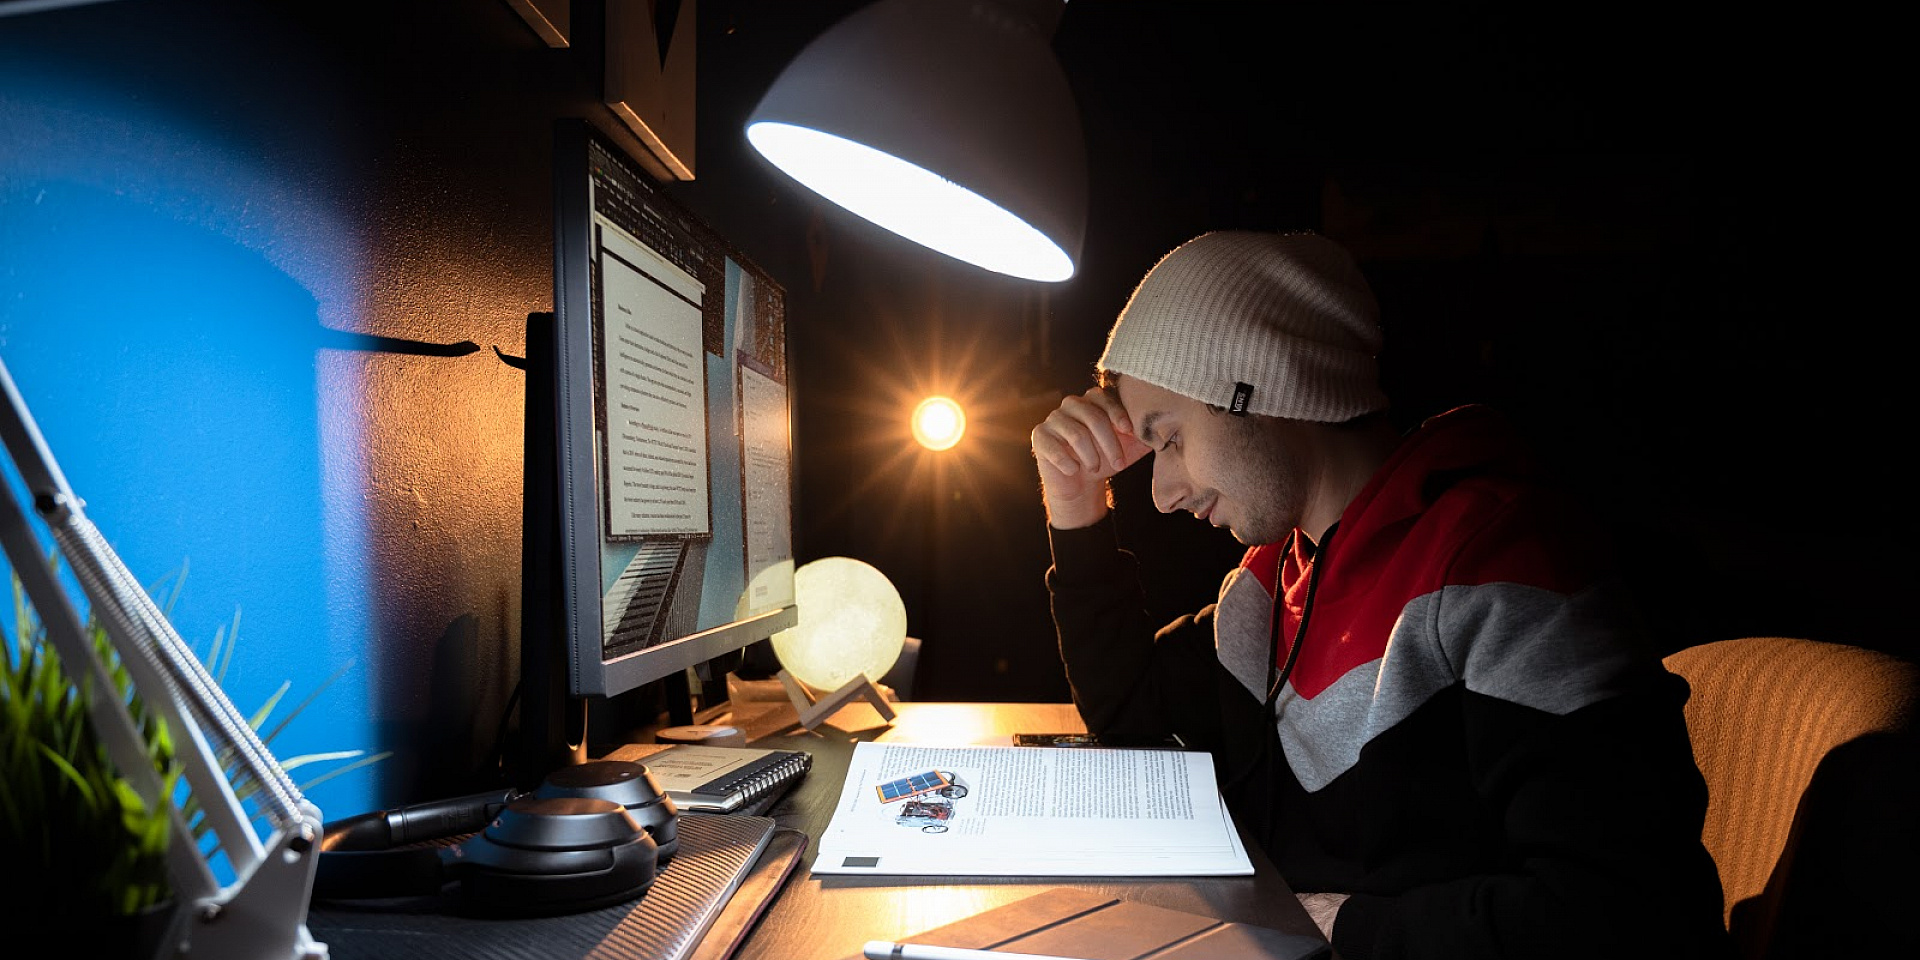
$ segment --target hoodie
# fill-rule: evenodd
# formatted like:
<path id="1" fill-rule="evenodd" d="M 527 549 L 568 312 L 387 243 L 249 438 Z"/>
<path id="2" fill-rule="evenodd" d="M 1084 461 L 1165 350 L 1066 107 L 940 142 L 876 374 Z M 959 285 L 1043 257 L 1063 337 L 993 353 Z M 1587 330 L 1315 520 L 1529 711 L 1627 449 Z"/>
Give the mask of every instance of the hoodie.
<path id="1" fill-rule="evenodd" d="M 1709 959 L 1727 955 L 1717 872 L 1699 839 L 1706 798 L 1684 725 L 1685 682 L 1667 672 L 1639 627 L 1599 526 L 1550 483 L 1499 413 L 1473 405 L 1431 418 L 1405 438 L 1316 546 L 1303 537 L 1250 549 L 1223 581 L 1217 603 L 1155 631 L 1147 620 L 1134 558 L 1118 547 L 1111 518 L 1083 530 L 1052 531 L 1054 566 L 1047 574 L 1060 646 L 1075 699 L 1090 730 L 1117 743 L 1174 733 L 1214 755 L 1231 811 L 1296 891 L 1349 893 L 1333 927 L 1333 945 L 1344 958 L 1665 956 Z"/>

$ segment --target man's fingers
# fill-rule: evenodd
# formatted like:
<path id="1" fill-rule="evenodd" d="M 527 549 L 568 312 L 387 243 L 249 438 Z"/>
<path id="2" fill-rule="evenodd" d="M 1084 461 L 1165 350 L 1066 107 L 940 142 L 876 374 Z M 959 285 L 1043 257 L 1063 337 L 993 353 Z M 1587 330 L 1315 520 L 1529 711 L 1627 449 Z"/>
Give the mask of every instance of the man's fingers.
<path id="1" fill-rule="evenodd" d="M 1126 463 L 1123 436 L 1130 437 L 1130 424 L 1122 407 L 1105 391 L 1096 388 L 1083 395 L 1065 398 L 1056 414 L 1071 422 L 1062 425 L 1062 433 L 1085 464 L 1116 472 Z"/>
<path id="2" fill-rule="evenodd" d="M 1101 444 L 1083 419 L 1063 408 L 1053 412 L 1035 432 L 1035 454 L 1043 457 L 1064 475 L 1076 475 L 1082 472 L 1098 472 L 1105 463 Z"/>
<path id="3" fill-rule="evenodd" d="M 1104 480 L 1145 456 L 1151 449 L 1134 435 L 1130 416 L 1111 391 L 1096 387 L 1081 394 L 1068 396 L 1031 432 L 1031 445 L 1037 460 L 1061 476 Z"/>
<path id="4" fill-rule="evenodd" d="M 1113 429 L 1124 438 L 1134 436 L 1130 417 L 1114 392 L 1103 387 L 1094 387 L 1082 394 L 1080 399 L 1102 410 L 1106 415 Z"/>
<path id="5" fill-rule="evenodd" d="M 1096 432 L 1115 473 L 1136 462 L 1152 450 L 1135 435 L 1131 418 L 1115 393 L 1108 389 L 1096 387 L 1089 390 L 1081 397 L 1088 405 L 1101 411 L 1106 417 L 1109 430 Z"/>
<path id="6" fill-rule="evenodd" d="M 1035 427 L 1031 439 L 1033 454 L 1041 463 L 1064 475 L 1071 476 L 1079 473 L 1079 464 L 1073 455 L 1070 446 L 1061 439 L 1050 425 L 1054 416 L 1050 415 L 1049 420 Z"/>
<path id="7" fill-rule="evenodd" d="M 1107 512 L 1106 480 L 1145 454 L 1148 448 L 1132 435 L 1132 424 L 1116 397 L 1098 388 L 1065 399 L 1032 430 L 1030 439 L 1039 473 L 1050 525 L 1063 529 L 1084 527 L 1098 521 Z"/>
<path id="8" fill-rule="evenodd" d="M 1123 468 L 1131 465 L 1152 452 L 1152 448 L 1129 433 L 1120 434 L 1119 440 L 1121 448 L 1121 454 L 1119 462 Z"/>

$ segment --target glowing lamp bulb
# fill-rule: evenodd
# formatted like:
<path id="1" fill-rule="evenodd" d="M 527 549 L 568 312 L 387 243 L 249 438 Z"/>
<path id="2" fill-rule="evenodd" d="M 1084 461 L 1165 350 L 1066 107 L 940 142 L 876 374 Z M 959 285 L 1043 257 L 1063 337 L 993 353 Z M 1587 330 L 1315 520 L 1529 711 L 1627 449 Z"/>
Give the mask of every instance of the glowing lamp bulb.
<path id="1" fill-rule="evenodd" d="M 939 451 L 949 449 L 957 444 L 965 432 L 966 423 L 965 414 L 956 402 L 947 397 L 935 396 L 923 400 L 914 410 L 911 420 L 912 433 L 916 441 L 929 450 Z"/>
<path id="2" fill-rule="evenodd" d="M 881 571 L 863 562 L 845 557 L 827 557 L 804 564 L 793 574 L 798 616 L 794 626 L 770 638 L 779 663 L 794 677 L 815 690 L 833 691 L 861 676 L 876 681 L 892 668 L 905 644 L 907 612 L 898 591 Z"/>
<path id="3" fill-rule="evenodd" d="M 1013 213 L 940 175 L 875 148 L 825 132 L 787 123 L 764 121 L 749 124 L 746 136 L 753 147 L 790 176 L 828 199 L 875 224 L 925 246 L 992 271 L 1025 279 L 1063 282 L 1075 273 L 1071 258 L 1059 244 Z"/>

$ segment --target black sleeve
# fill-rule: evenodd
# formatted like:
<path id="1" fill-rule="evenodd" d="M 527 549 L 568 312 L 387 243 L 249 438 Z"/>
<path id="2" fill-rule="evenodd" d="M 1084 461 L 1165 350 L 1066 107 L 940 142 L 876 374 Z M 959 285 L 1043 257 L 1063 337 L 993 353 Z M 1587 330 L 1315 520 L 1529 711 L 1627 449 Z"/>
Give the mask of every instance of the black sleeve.
<path id="1" fill-rule="evenodd" d="M 1220 716 L 1212 700 L 1220 671 L 1212 644 L 1212 604 L 1195 615 L 1183 616 L 1155 632 L 1147 613 L 1135 557 L 1119 548 L 1111 517 L 1084 529 L 1049 530 L 1054 562 L 1046 577 L 1060 649 L 1076 705 L 1090 732 L 1113 742 L 1145 742 L 1173 732 L 1194 748 L 1209 749 L 1219 741 Z"/>

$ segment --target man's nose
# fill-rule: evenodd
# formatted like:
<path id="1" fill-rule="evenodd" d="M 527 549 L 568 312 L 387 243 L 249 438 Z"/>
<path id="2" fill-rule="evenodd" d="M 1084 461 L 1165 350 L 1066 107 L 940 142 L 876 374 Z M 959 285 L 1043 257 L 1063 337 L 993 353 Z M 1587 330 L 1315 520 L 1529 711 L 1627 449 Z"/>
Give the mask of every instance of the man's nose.
<path id="1" fill-rule="evenodd" d="M 1162 513 L 1173 513 L 1184 500 L 1188 489 L 1183 475 L 1167 458 L 1156 455 L 1154 459 L 1152 482 L 1152 494 L 1155 505 Z"/>

